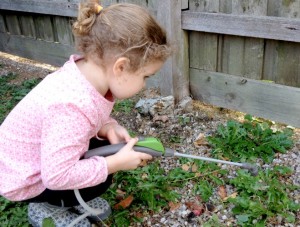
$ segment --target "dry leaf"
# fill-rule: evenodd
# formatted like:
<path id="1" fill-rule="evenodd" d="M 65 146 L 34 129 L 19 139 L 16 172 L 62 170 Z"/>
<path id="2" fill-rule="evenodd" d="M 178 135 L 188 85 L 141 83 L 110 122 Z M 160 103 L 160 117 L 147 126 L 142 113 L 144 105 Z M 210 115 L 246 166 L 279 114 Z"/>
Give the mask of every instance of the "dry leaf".
<path id="1" fill-rule="evenodd" d="M 186 202 L 185 204 L 189 210 L 193 210 L 191 211 L 198 210 L 202 210 L 203 209 L 203 205 L 201 204 L 198 203 L 200 202 Z"/>
<path id="2" fill-rule="evenodd" d="M 141 178 L 143 179 L 147 179 L 148 178 L 148 174 L 144 173 L 143 173 Z"/>
<path id="3" fill-rule="evenodd" d="M 203 175 L 202 174 L 198 172 L 196 174 L 195 172 L 195 177 L 199 177 Z"/>
<path id="4" fill-rule="evenodd" d="M 135 217 L 139 218 L 143 218 L 143 213 L 139 211 L 135 213 Z"/>
<path id="5" fill-rule="evenodd" d="M 191 209 L 193 204 L 195 203 L 193 202 L 186 202 L 185 204 L 189 210 L 193 210 Z"/>
<path id="6" fill-rule="evenodd" d="M 205 145 L 205 146 L 209 144 L 208 143 L 205 137 L 204 133 L 200 133 L 194 142 L 194 144 L 197 148 L 198 147 Z"/>
<path id="7" fill-rule="evenodd" d="M 133 200 L 133 196 L 131 195 L 129 196 L 114 206 L 115 209 L 119 209 L 121 208 L 125 209 L 125 208 L 129 207 Z"/>
<path id="8" fill-rule="evenodd" d="M 193 202 L 186 202 L 185 205 L 186 205 L 188 209 L 192 211 L 191 214 L 195 216 L 193 217 L 200 216 L 204 211 L 205 213 L 205 209 L 203 203 L 201 202 L 201 198 L 198 196 L 196 196 Z"/>
<path id="9" fill-rule="evenodd" d="M 193 164 L 192 167 L 192 172 L 195 172 L 193 173 L 197 172 L 198 168 L 198 165 L 197 164 Z"/>
<path id="10" fill-rule="evenodd" d="M 222 199 L 224 200 L 222 201 L 226 201 L 230 198 L 236 198 L 238 194 L 239 193 L 235 192 L 230 195 Z"/>
<path id="11" fill-rule="evenodd" d="M 204 211 L 203 207 L 202 209 L 197 210 L 193 210 L 193 212 L 195 215 L 196 216 L 200 216 Z"/>
<path id="12" fill-rule="evenodd" d="M 187 164 L 183 164 L 182 167 L 183 170 L 185 171 L 189 171 L 190 167 L 191 166 Z"/>
<path id="13" fill-rule="evenodd" d="M 226 197 L 227 197 L 227 194 L 226 189 L 224 185 L 223 185 L 219 187 L 218 193 L 220 197 L 222 200 Z"/>
<path id="14" fill-rule="evenodd" d="M 126 192 L 121 191 L 123 190 L 117 189 L 116 192 L 116 198 L 117 200 L 121 200 L 125 198 L 124 197 L 126 194 Z"/>
<path id="15" fill-rule="evenodd" d="M 169 117 L 165 115 L 155 115 L 153 119 L 154 123 L 156 121 L 161 121 L 165 123 L 166 122 L 169 120 Z"/>
<path id="16" fill-rule="evenodd" d="M 148 161 L 149 160 L 142 160 L 140 164 L 138 165 L 141 167 L 143 167 L 147 165 Z"/>
<path id="17" fill-rule="evenodd" d="M 181 204 L 179 203 L 169 202 L 169 204 L 168 204 L 170 208 L 170 211 L 173 211 L 179 208 Z"/>
<path id="18" fill-rule="evenodd" d="M 116 192 L 118 195 L 125 195 L 127 193 L 119 189 L 117 189 Z"/>

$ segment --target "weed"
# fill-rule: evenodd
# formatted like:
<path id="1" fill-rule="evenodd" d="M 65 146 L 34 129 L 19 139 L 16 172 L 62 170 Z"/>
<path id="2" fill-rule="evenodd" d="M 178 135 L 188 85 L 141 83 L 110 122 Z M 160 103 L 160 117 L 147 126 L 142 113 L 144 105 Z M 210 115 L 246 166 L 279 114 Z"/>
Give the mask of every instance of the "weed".
<path id="1" fill-rule="evenodd" d="M 173 135 L 172 134 L 169 138 L 169 142 L 172 143 L 181 143 L 183 139 L 179 136 Z"/>
<path id="2" fill-rule="evenodd" d="M 121 172 L 115 176 L 114 180 L 118 183 L 118 187 L 128 195 L 133 195 L 135 201 L 139 201 L 143 205 L 148 206 L 150 210 L 158 211 L 162 207 L 167 205 L 167 201 L 171 200 L 172 201 L 176 199 L 179 195 L 168 189 L 174 185 L 173 182 L 179 176 L 173 177 L 172 173 L 169 177 L 165 176 L 163 169 L 159 167 L 159 164 L 156 160 L 156 162 L 141 168 L 131 171 L 127 171 Z M 168 183 L 165 183 L 167 179 Z"/>
<path id="3" fill-rule="evenodd" d="M 164 169 L 159 166 L 159 162 L 155 161 L 144 167 L 134 170 L 115 173 L 114 182 L 111 188 L 105 193 L 104 197 L 114 205 L 116 202 L 116 189 L 126 192 L 126 196 L 131 195 L 133 196 L 134 200 L 131 206 L 131 211 L 143 210 L 145 212 L 149 212 L 158 211 L 164 207 L 167 207 L 169 201 L 175 201 L 181 196 L 171 189 L 176 186 L 182 185 L 182 181 L 194 175 L 193 174 L 182 170 L 183 169 L 178 168 L 171 170 L 169 174 L 166 174 Z M 111 226 L 121 226 L 117 224 L 122 222 L 122 226 L 129 226 L 130 222 L 125 224 L 124 220 L 128 220 L 129 212 L 125 210 L 120 211 L 115 209 L 112 216 L 109 221 Z M 140 220 L 132 217 L 132 221 L 138 221 Z"/>
<path id="4" fill-rule="evenodd" d="M 212 194 L 214 186 L 223 184 L 224 182 L 218 178 L 227 174 L 227 171 L 221 169 L 214 163 L 207 164 L 204 161 L 196 160 L 197 161 L 180 158 L 180 162 L 191 166 L 190 172 L 179 167 L 172 169 L 168 173 L 160 167 L 158 161 L 153 162 L 142 168 L 130 171 L 123 172 L 119 172 L 114 175 L 114 182 L 112 186 L 104 195 L 110 204 L 116 204 L 117 190 L 120 190 L 126 193 L 125 197 L 131 194 L 134 198 L 134 201 L 129 208 L 132 212 L 121 212 L 118 210 L 114 210 L 112 216 L 108 221 L 110 225 L 115 226 L 120 222 L 125 223 L 121 220 L 128 219 L 128 215 L 132 217 L 133 222 L 136 212 L 142 210 L 147 213 L 159 211 L 168 207 L 169 202 L 180 200 L 180 194 L 176 193 L 176 188 L 181 188 L 188 182 L 192 181 L 195 184 L 193 192 L 200 195 L 203 201 L 207 201 Z M 130 226 L 125 224 L 121 226 Z M 137 219 L 134 221 L 138 221 L 141 219 Z"/>
<path id="5" fill-rule="evenodd" d="M 281 132 L 280 131 L 274 132 L 272 130 L 266 122 L 261 123 L 254 121 L 250 115 L 246 115 L 243 123 L 232 120 L 228 121 L 226 125 L 219 125 L 215 136 L 207 137 L 213 148 L 212 152 L 215 157 L 222 159 L 229 159 L 233 161 L 239 161 L 243 162 L 250 161 L 255 161 L 259 157 L 263 159 L 263 161 L 270 163 L 273 159 L 276 152 L 284 153 L 293 146 L 293 142 L 291 138 L 292 134 L 292 130 L 287 129 Z"/>
<path id="6" fill-rule="evenodd" d="M 187 116 L 178 116 L 178 121 L 180 125 L 185 125 L 191 122 L 191 118 Z"/>
<path id="7" fill-rule="evenodd" d="M 236 198 L 231 198 L 227 201 L 235 205 L 232 211 L 236 216 L 238 224 L 244 226 L 264 226 L 268 223 L 272 223 L 276 217 L 281 217 L 286 222 L 295 223 L 295 212 L 300 210 L 300 205 L 292 201 L 288 196 L 287 192 L 295 189 L 296 187 L 285 183 L 285 177 L 291 174 L 291 170 L 283 166 L 276 166 L 272 170 L 260 171 L 258 176 L 251 176 L 246 170 L 238 170 L 236 178 L 230 180 L 230 184 L 234 185 L 239 193 Z M 276 152 L 286 153 L 287 149 L 291 148 L 293 144 L 292 138 L 292 131 L 288 129 L 281 131 L 273 132 L 268 123 L 262 121 L 260 122 L 253 119 L 250 115 L 246 115 L 243 123 L 231 120 L 225 125 L 218 126 L 216 135 L 208 138 L 213 147 L 212 153 L 217 157 L 243 162 L 248 160 L 255 161 L 259 156 L 264 161 L 270 163 L 273 159 Z M 203 184 L 202 191 L 207 190 L 208 186 Z"/>
<path id="8" fill-rule="evenodd" d="M 45 218 L 44 220 L 43 218 L 42 227 L 55 227 L 55 224 L 52 218 Z"/>
<path id="9" fill-rule="evenodd" d="M 212 195 L 214 190 L 217 186 L 224 185 L 225 183 L 223 179 L 222 178 L 229 172 L 226 170 L 222 169 L 215 163 L 208 163 L 203 161 L 197 160 L 195 160 L 193 166 L 196 166 L 197 170 L 195 171 L 200 174 L 198 174 L 198 180 L 196 184 L 194 186 L 193 190 L 195 194 L 199 194 L 204 202 L 207 202 Z"/>
<path id="10" fill-rule="evenodd" d="M 0 222 L 1 226 L 12 227 L 24 227 L 29 226 L 27 219 L 27 204 L 23 203 L 21 203 L 11 202 L 2 197 L 0 197 L 0 214 L 1 212 L 0 218 Z"/>
<path id="11" fill-rule="evenodd" d="M 219 227 L 224 226 L 220 224 L 218 216 L 215 214 L 213 214 L 211 218 L 205 223 L 204 222 L 203 227 Z"/>
<path id="12" fill-rule="evenodd" d="M 120 112 L 127 113 L 131 112 L 135 104 L 133 100 L 127 99 L 123 100 L 120 101 L 118 99 L 115 103 L 113 110 L 115 112 Z"/>
<path id="13" fill-rule="evenodd" d="M 131 215 L 130 214 L 129 210 L 121 210 L 119 211 L 114 211 L 113 225 L 111 226 L 129 226 L 131 222 L 129 221 L 131 220 L 127 218 Z"/>
<path id="14" fill-rule="evenodd" d="M 261 171 L 258 176 L 252 176 L 244 170 L 237 171 L 237 177 L 229 182 L 235 186 L 239 194 L 236 198 L 231 198 L 228 200 L 236 206 L 232 211 L 237 217 L 238 224 L 245 226 L 253 226 L 253 223 L 264 226 L 266 221 L 281 216 L 287 222 L 291 223 L 295 222 L 295 216 L 294 212 L 299 211 L 300 205 L 290 199 L 287 192 L 297 189 L 297 187 L 287 183 L 283 184 L 279 179 L 287 175 L 291 174 L 291 170 L 287 167 L 281 166 L 277 166 L 271 170 L 269 169 L 264 172 Z"/>

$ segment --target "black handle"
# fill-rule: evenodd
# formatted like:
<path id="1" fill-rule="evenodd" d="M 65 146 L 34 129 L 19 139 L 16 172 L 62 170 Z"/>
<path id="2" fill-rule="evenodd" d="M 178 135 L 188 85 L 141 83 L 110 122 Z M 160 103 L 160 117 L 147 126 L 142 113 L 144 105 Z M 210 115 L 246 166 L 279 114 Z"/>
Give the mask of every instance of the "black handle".
<path id="1" fill-rule="evenodd" d="M 118 143 L 120 144 L 116 144 L 99 147 L 88 151 L 86 153 L 84 156 L 84 158 L 89 158 L 93 156 L 102 156 L 104 157 L 112 155 L 116 153 L 126 145 L 126 143 Z M 158 157 L 163 155 L 162 153 L 149 148 L 139 146 L 135 146 L 134 145 L 133 150 L 140 152 L 146 153 L 154 157 Z"/>

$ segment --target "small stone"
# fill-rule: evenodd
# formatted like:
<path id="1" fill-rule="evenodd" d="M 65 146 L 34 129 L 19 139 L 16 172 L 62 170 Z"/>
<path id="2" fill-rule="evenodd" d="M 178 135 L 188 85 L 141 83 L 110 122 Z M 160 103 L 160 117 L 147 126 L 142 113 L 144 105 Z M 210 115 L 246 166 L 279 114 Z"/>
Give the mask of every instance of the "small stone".
<path id="1" fill-rule="evenodd" d="M 227 218 L 226 214 L 225 216 L 224 214 L 222 217 L 222 220 L 226 220 Z"/>
<path id="2" fill-rule="evenodd" d="M 138 112 L 144 115 L 148 115 L 150 114 L 151 116 L 162 115 L 173 115 L 174 109 L 174 97 L 172 96 L 169 96 L 165 97 L 161 97 L 153 99 L 140 99 L 136 105 L 135 104 L 135 108 L 139 111 Z"/>
<path id="3" fill-rule="evenodd" d="M 164 223 L 166 219 L 164 218 L 165 217 L 161 218 L 160 222 L 163 223 Z"/>
<path id="4" fill-rule="evenodd" d="M 189 112 L 193 110 L 193 101 L 191 97 L 188 96 L 184 98 L 179 102 L 178 107 L 179 108 L 185 110 L 183 111 Z"/>

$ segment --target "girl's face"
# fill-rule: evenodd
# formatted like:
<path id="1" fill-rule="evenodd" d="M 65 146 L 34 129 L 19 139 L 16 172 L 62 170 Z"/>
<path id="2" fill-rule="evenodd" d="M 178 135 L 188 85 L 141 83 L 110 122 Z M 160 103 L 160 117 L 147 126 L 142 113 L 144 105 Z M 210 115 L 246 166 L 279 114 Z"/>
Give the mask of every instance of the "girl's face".
<path id="1" fill-rule="evenodd" d="M 132 97 L 144 88 L 146 84 L 146 79 L 153 75 L 158 71 L 159 71 L 162 66 L 164 62 L 158 61 L 154 62 L 152 62 L 147 64 L 143 67 L 139 69 L 135 72 L 129 72 L 123 68 L 123 70 L 119 70 L 113 78 L 109 83 L 109 88 L 111 92 L 116 99 L 124 99 Z"/>

